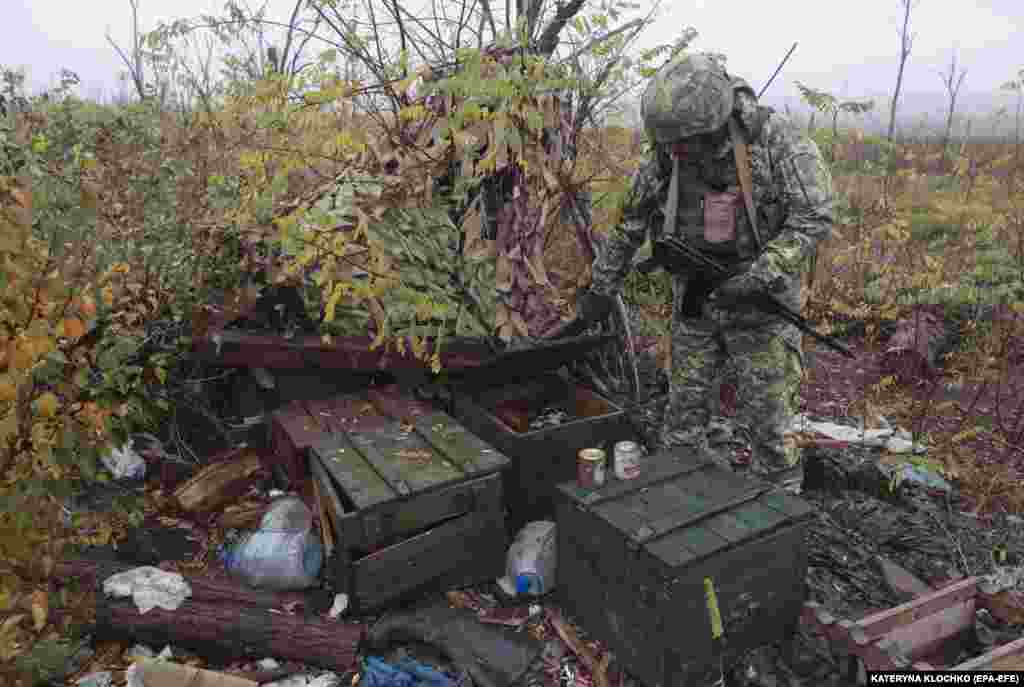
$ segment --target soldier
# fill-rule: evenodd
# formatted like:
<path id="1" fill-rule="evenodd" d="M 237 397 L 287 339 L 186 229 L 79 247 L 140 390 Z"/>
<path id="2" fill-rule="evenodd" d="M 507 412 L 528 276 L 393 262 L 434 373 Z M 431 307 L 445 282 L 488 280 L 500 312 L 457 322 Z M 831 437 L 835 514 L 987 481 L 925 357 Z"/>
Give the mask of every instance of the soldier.
<path id="1" fill-rule="evenodd" d="M 693 269 L 672 269 L 673 305 L 671 340 L 670 398 L 660 438 L 663 446 L 708 451 L 708 428 L 717 376 L 730 373 L 738 382 L 736 429 L 749 443 L 753 452 L 752 470 L 783 488 L 799 492 L 803 474 L 798 448 L 783 439 L 796 412 L 803 367 L 800 332 L 792 325 L 753 307 L 745 299 L 760 290 L 771 293 L 793 310 L 800 311 L 802 278 L 819 241 L 830 234 L 833 217 L 833 194 L 830 174 L 815 143 L 784 117 L 757 103 L 756 95 L 745 81 L 731 76 L 714 57 L 696 53 L 672 60 L 653 77 L 642 98 L 642 118 L 654 152 L 635 174 L 624 204 L 621 222 L 610 235 L 593 266 L 590 288 L 577 295 L 577 315 L 590 322 L 604 318 L 649 231 L 653 241 L 667 231 L 732 269 L 732 278 L 717 281 Z M 756 208 L 750 221 L 747 205 Z"/>

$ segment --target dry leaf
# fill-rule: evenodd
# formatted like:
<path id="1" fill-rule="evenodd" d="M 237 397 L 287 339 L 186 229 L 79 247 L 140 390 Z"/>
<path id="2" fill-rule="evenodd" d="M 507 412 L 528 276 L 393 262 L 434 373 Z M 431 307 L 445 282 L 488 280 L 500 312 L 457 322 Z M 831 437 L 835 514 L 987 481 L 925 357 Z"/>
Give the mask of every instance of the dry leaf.
<path id="1" fill-rule="evenodd" d="M 36 631 L 40 631 L 46 626 L 49 613 L 47 592 L 41 590 L 35 590 L 31 596 L 31 611 L 33 619 L 33 626 Z"/>
<path id="2" fill-rule="evenodd" d="M 80 319 L 76 318 L 68 318 L 63 321 L 63 326 L 64 336 L 76 341 L 85 334 L 86 330 L 84 325 Z"/>

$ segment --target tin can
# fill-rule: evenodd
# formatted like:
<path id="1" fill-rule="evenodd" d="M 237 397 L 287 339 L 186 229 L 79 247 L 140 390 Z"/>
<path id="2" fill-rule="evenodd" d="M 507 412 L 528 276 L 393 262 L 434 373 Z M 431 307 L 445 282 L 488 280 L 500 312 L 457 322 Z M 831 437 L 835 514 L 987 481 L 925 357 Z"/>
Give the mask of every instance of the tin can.
<path id="1" fill-rule="evenodd" d="M 640 462 L 642 454 L 642 450 L 638 443 L 631 441 L 620 441 L 614 445 L 614 473 L 617 478 L 623 480 L 627 480 L 635 478 L 640 474 Z"/>
<path id="2" fill-rule="evenodd" d="M 602 486 L 605 482 L 606 460 L 605 450 L 594 448 L 580 450 L 578 457 L 578 482 L 581 487 L 590 489 Z"/>

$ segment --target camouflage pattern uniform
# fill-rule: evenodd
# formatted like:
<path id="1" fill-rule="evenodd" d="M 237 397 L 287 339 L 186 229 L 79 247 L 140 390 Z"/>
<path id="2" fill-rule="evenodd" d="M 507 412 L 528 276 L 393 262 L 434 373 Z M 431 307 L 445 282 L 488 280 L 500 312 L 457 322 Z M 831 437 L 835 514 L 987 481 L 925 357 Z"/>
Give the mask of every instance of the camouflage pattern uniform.
<path id="1" fill-rule="evenodd" d="M 728 374 L 738 383 L 734 429 L 748 440 L 754 453 L 753 467 L 767 476 L 790 480 L 801 473 L 798 449 L 783 439 L 796 411 L 803 366 L 800 332 L 791 325 L 743 304 L 724 307 L 708 297 L 719 286 L 691 273 L 672 276 L 674 298 L 671 337 L 670 398 L 661 435 L 663 445 L 708 450 L 708 427 L 712 411 L 712 394 L 721 375 Z M 833 220 L 832 180 L 816 145 L 785 117 L 757 105 L 755 95 L 745 81 L 731 77 L 722 70 L 726 80 L 733 90 L 731 108 L 747 137 L 753 192 L 763 250 L 756 251 L 742 202 L 737 205 L 734 246 L 710 257 L 740 270 L 750 266 L 740 278 L 771 286 L 776 296 L 792 309 L 799 312 L 803 274 L 818 242 L 829 234 Z M 611 296 L 620 290 L 634 256 L 650 231 L 654 239 L 662 227 L 673 165 L 665 145 L 655 146 L 656 152 L 636 173 L 624 204 L 622 221 L 612 232 L 592 268 L 591 291 Z M 731 140 L 727 137 L 715 148 L 680 167 L 677 232 L 688 240 L 704 222 L 704 191 L 740 188 Z M 647 115 L 648 136 L 663 144 L 671 142 L 670 134 L 654 116 Z M 645 104 L 668 95 L 652 86 L 645 95 Z M 716 246 L 696 246 L 707 253 Z"/>

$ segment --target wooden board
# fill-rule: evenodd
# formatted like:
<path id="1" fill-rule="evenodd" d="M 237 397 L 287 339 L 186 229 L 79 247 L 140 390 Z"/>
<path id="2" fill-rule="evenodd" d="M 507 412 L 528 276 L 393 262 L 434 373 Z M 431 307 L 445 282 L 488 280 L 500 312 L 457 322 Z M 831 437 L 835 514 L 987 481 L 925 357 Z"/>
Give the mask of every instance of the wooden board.
<path id="1" fill-rule="evenodd" d="M 457 512 L 442 520 L 437 511 L 428 517 L 439 525 L 353 561 L 349 582 L 350 594 L 360 612 L 378 607 L 423 587 L 438 584 L 452 588 L 473 584 L 500 576 L 504 572 L 505 553 L 508 542 L 502 515 L 501 479 L 499 474 L 493 473 L 466 483 L 449 486 L 432 500 L 424 500 L 412 511 L 409 502 L 395 502 L 382 508 L 394 508 L 392 521 L 397 522 L 410 516 L 423 517 L 425 508 L 452 505 Z"/>

